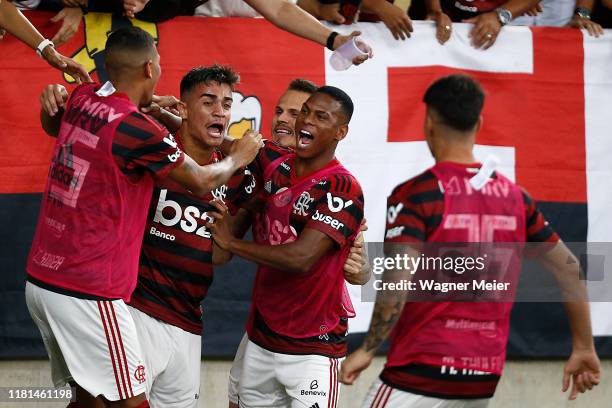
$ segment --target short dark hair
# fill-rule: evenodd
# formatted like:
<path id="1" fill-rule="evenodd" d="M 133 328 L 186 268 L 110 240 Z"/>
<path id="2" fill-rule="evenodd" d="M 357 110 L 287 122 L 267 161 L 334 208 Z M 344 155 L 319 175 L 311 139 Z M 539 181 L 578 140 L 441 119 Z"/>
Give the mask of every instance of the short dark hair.
<path id="1" fill-rule="evenodd" d="M 350 121 L 354 110 L 354 105 L 351 98 L 344 91 L 339 88 L 332 86 L 322 86 L 317 89 L 315 93 L 320 93 L 325 94 L 331 97 L 340 103 L 341 109 L 345 115 L 348 123 Z"/>
<path id="2" fill-rule="evenodd" d="M 191 69 L 182 79 L 180 85 L 180 95 L 183 96 L 197 86 L 203 83 L 207 83 L 211 81 L 229 85 L 233 92 L 235 84 L 240 82 L 240 75 L 230 67 L 217 64 L 210 66 L 202 66 Z"/>
<path id="3" fill-rule="evenodd" d="M 461 74 L 453 74 L 437 80 L 429 87 L 424 96 L 423 100 L 429 108 L 435 110 L 440 116 L 446 125 L 456 130 L 465 132 L 474 129 L 479 119 L 483 107 L 485 95 L 479 83 L 467 75 Z"/>
<path id="4" fill-rule="evenodd" d="M 155 42 L 152 36 L 144 30 L 138 27 L 132 26 L 117 29 L 108 36 L 105 47 L 106 57 L 111 56 L 114 52 L 119 51 L 142 52 L 151 50 L 155 48 Z"/>
<path id="5" fill-rule="evenodd" d="M 290 90 L 312 94 L 316 92 L 318 87 L 315 83 L 306 79 L 301 78 L 297 78 L 293 80 L 289 83 L 288 90 Z"/>

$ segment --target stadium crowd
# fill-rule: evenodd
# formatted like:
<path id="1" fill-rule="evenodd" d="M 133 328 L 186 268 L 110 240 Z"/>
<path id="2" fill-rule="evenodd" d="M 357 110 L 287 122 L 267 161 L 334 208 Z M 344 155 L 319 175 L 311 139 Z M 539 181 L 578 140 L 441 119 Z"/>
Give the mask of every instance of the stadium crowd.
<path id="1" fill-rule="evenodd" d="M 290 0 L 318 19 L 337 24 L 344 24 L 350 21 L 383 22 L 396 39 L 408 39 L 413 29 L 412 20 L 431 20 L 436 22 L 438 30 L 436 36 L 442 44 L 450 38 L 453 22 L 474 22 L 473 34 L 475 46 L 489 48 L 494 42 L 504 24 L 565 27 L 587 29 L 590 35 L 597 36 L 604 34 L 602 28 L 612 28 L 612 0 L 492 0 L 476 2 L 465 0 L 363 0 L 356 17 L 345 18 L 340 8 L 340 0 Z M 89 12 L 120 13 L 146 21 L 161 22 L 180 16 L 225 17 L 262 17 L 257 1 L 227 0 L 78 0 L 14 0 L 14 4 L 21 10 L 46 10 L 58 12 L 51 21 L 62 24 L 52 40 L 57 47 L 69 40 L 77 31 L 84 15 Z"/>

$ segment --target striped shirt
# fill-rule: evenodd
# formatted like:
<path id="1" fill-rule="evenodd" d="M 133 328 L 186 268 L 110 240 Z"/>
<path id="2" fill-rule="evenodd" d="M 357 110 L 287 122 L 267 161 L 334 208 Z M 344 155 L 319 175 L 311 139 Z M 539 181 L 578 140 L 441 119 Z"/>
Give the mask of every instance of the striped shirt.
<path id="1" fill-rule="evenodd" d="M 432 235 L 441 224 L 444 211 L 444 196 L 439 181 L 432 171 L 428 170 L 421 174 L 397 186 L 388 199 L 388 212 L 400 208 L 399 212 L 388 217 L 392 222 L 387 224 L 385 242 L 409 242 L 413 243 L 424 242 Z M 381 380 L 389 386 L 408 392 L 444 399 L 485 398 L 493 396 L 500 377 L 498 375 L 468 370 L 453 372 L 442 367 L 436 367 L 423 364 L 410 364 L 400 367 L 386 367 L 380 375 Z M 557 242 L 560 238 L 547 222 L 534 201 L 524 189 L 523 196 L 526 214 L 525 242 Z M 480 165 L 474 164 L 465 167 L 480 167 Z"/>

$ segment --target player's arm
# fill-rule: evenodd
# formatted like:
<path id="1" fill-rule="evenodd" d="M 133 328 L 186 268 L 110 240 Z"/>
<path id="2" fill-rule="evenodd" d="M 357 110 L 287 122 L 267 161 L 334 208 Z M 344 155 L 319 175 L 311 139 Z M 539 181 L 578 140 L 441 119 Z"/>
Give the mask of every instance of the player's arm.
<path id="1" fill-rule="evenodd" d="M 584 392 L 591 389 L 600 382 L 600 363 L 595 349 L 592 332 L 589 307 L 584 276 L 579 262 L 563 242 L 559 241 L 555 244 L 543 244 L 555 246 L 550 250 L 545 252 L 537 258 L 542 265 L 553 274 L 561 289 L 565 300 L 564 304 L 568 317 L 572 340 L 572 353 L 564 368 L 563 387 L 564 392 L 568 390 L 571 377 L 573 385 L 569 398 L 571 401 L 577 397 L 578 392 Z"/>
<path id="2" fill-rule="evenodd" d="M 140 108 L 141 112 L 142 112 L 153 117 L 165 126 L 173 134 L 179 131 L 182 123 L 182 119 L 179 115 L 179 112 L 177 106 L 180 101 L 175 97 L 171 95 L 162 96 L 154 95 L 151 103 L 149 106 Z"/>
<path id="3" fill-rule="evenodd" d="M 60 126 L 62 117 L 64 113 L 65 105 L 68 98 L 68 94 L 64 86 L 57 84 L 53 84 L 45 87 L 39 98 L 41 106 L 40 118 L 43 129 L 49 136 L 56 137 L 59 133 Z"/>
<path id="4" fill-rule="evenodd" d="M 256 156 L 262 143 L 261 135 L 249 130 L 243 137 L 233 144 L 229 154 L 224 159 L 219 162 L 202 166 L 186 155 L 182 163 L 170 171 L 169 177 L 189 190 L 194 194 L 198 196 L 202 196 L 228 181 L 234 174 L 239 169 L 249 164 Z"/>
<path id="5" fill-rule="evenodd" d="M 251 224 L 251 213 L 245 209 L 239 209 L 235 215 L 231 217 L 231 234 L 236 237 L 242 238 L 246 233 Z M 222 265 L 227 263 L 233 258 L 233 253 L 229 251 L 225 250 L 218 246 L 216 242 L 213 242 L 213 265 Z"/>
<path id="6" fill-rule="evenodd" d="M 315 229 L 305 228 L 296 241 L 286 244 L 276 245 L 272 248 L 268 245 L 261 245 L 234 237 L 227 221 L 227 208 L 222 202 L 214 201 L 210 203 L 218 209 L 208 214 L 215 219 L 214 223 L 207 223 L 207 227 L 212 232 L 215 243 L 220 247 L 246 259 L 256 263 L 289 272 L 300 274 L 307 273 L 319 259 L 334 247 L 335 242 L 325 234 Z"/>
<path id="7" fill-rule="evenodd" d="M 326 46 L 328 39 L 333 32 L 321 24 L 318 20 L 296 5 L 284 0 L 244 0 L 247 3 L 273 24 L 282 29 L 298 36 L 315 42 L 321 45 Z M 360 35 L 360 32 L 355 31 L 348 35 L 337 35 L 333 42 L 333 49 L 336 49 L 353 37 Z M 367 60 L 368 56 L 358 57 L 352 63 L 359 64 Z"/>

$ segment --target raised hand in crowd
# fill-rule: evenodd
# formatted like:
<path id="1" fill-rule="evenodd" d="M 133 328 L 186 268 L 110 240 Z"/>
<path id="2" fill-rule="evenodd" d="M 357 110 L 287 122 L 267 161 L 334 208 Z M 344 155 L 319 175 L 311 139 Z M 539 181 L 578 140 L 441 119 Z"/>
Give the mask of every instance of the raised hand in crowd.
<path id="1" fill-rule="evenodd" d="M 319 0 L 298 0 L 297 5 L 301 8 L 306 11 L 317 19 L 327 21 L 336 24 L 344 24 L 346 20 L 344 16 L 340 13 L 340 2 L 328 4 L 321 3 Z"/>
<path id="2" fill-rule="evenodd" d="M 50 20 L 55 23 L 62 21 L 62 24 L 60 28 L 53 38 L 52 41 L 57 47 L 69 41 L 77 31 L 82 20 L 83 13 L 80 7 L 65 7 Z"/>
<path id="3" fill-rule="evenodd" d="M 373 51 L 371 47 L 366 43 L 360 40 L 357 40 L 357 44 L 359 48 L 368 54 L 364 56 L 359 56 L 355 57 L 352 61 L 354 65 L 358 65 L 364 62 L 368 59 L 373 57 Z M 361 35 L 361 31 L 354 31 L 348 35 L 339 35 L 335 37 L 333 49 L 335 50 L 350 40 L 354 37 Z"/>
<path id="4" fill-rule="evenodd" d="M 51 66 L 60 70 L 72 76 L 79 83 L 83 81 L 91 81 L 89 74 L 82 66 L 71 59 L 64 56 L 56 51 L 51 41 L 45 39 L 27 19 L 8 1 L 0 1 L 0 26 L 39 53 Z"/>
<path id="5" fill-rule="evenodd" d="M 445 43 L 449 40 L 452 33 L 452 22 L 449 16 L 441 10 L 436 10 L 438 11 L 428 12 L 426 20 L 434 21 L 436 25 L 436 37 L 439 43 L 443 45 Z"/>
<path id="6" fill-rule="evenodd" d="M 410 37 L 413 30 L 412 22 L 406 11 L 395 5 L 384 0 L 363 0 L 363 7 L 377 14 L 381 20 L 391 32 L 393 36 L 396 40 L 404 40 Z"/>
<path id="7" fill-rule="evenodd" d="M 472 44 L 475 48 L 489 49 L 494 44 L 502 28 L 502 24 L 500 21 L 496 12 L 492 11 L 493 12 L 486 12 L 463 22 L 475 24 L 470 33 Z"/>
<path id="8" fill-rule="evenodd" d="M 526 11 L 523 15 L 525 15 L 533 17 L 537 16 L 538 14 L 543 12 L 543 8 L 540 2 L 535 7 Z"/>
<path id="9" fill-rule="evenodd" d="M 123 0 L 123 5 L 125 13 L 127 17 L 134 18 L 135 14 L 143 10 L 146 5 L 149 1 L 150 0 Z"/>
<path id="10" fill-rule="evenodd" d="M 586 29 L 590 36 L 598 37 L 604 34 L 603 27 L 599 24 L 591 21 L 591 13 L 595 4 L 595 0 L 576 0 L 576 9 L 567 27 L 582 29 Z"/>

